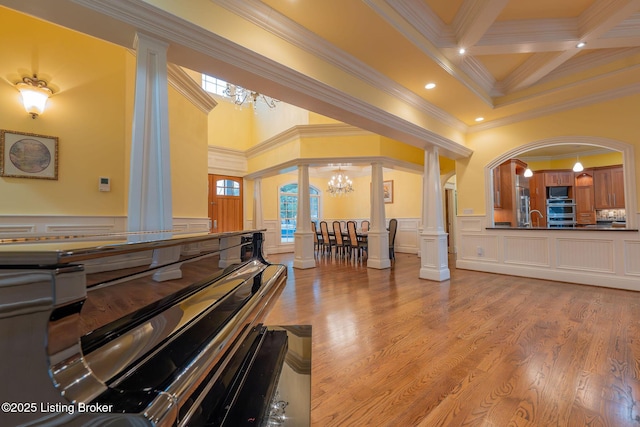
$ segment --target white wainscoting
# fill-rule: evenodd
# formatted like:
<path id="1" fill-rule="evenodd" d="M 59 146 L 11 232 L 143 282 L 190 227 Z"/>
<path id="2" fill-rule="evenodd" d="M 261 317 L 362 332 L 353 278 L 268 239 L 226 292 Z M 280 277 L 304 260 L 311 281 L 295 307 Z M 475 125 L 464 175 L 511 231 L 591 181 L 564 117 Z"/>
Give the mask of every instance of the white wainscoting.
<path id="1" fill-rule="evenodd" d="M 34 236 L 67 236 L 96 235 L 118 233 L 126 231 L 126 216 L 64 216 L 42 215 L 0 215 L 0 238 L 14 238 Z M 209 218 L 202 218 L 174 217 L 174 229 L 180 233 L 205 232 L 209 230 Z"/>
<path id="2" fill-rule="evenodd" d="M 608 230 L 542 229 L 526 230 L 504 229 L 485 229 L 486 217 L 482 216 L 457 217 L 458 231 L 457 237 L 458 249 L 456 264 L 457 268 L 591 285 L 640 291 L 640 233 L 636 231 Z"/>
<path id="3" fill-rule="evenodd" d="M 64 216 L 42 215 L 2 215 L 0 218 L 0 238 L 10 238 L 34 236 L 39 235 L 90 235 L 116 233 L 126 230 L 126 217 L 110 216 Z"/>

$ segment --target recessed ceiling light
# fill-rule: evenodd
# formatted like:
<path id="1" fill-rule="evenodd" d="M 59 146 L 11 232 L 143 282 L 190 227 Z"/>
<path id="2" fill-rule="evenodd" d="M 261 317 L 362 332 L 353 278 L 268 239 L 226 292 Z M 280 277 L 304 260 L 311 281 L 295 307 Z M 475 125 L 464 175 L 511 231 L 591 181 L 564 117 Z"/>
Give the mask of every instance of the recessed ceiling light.
<path id="1" fill-rule="evenodd" d="M 480 122 L 484 120 L 484 118 L 482 117 L 478 117 L 474 120 L 477 122 Z"/>
<path id="2" fill-rule="evenodd" d="M 435 88 L 436 86 L 436 84 L 434 83 L 429 83 L 425 85 L 425 88 L 429 90 Z"/>
<path id="3" fill-rule="evenodd" d="M 582 48 L 586 46 L 586 43 L 584 42 L 581 42 L 577 43 L 576 47 L 578 48 Z"/>
<path id="4" fill-rule="evenodd" d="M 466 50 L 465 48 L 460 48 L 458 52 L 462 55 L 463 54 L 467 51 Z"/>

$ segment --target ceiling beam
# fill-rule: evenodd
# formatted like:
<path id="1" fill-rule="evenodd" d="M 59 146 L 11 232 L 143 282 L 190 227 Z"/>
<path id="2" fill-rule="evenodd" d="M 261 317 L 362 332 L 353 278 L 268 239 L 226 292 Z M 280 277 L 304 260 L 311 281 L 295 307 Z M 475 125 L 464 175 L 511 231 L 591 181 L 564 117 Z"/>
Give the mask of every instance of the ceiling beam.
<path id="1" fill-rule="evenodd" d="M 559 52 L 537 53 L 528 59 L 509 76 L 500 83 L 501 87 L 505 93 L 510 93 L 531 86 L 577 54 L 581 50 L 575 47 L 565 51 Z"/>
<path id="2" fill-rule="evenodd" d="M 596 39 L 600 37 L 617 26 L 635 13 L 640 11 L 640 0 L 598 0 L 579 17 L 579 34 L 580 40 L 587 42 Z"/>
<path id="3" fill-rule="evenodd" d="M 502 10 L 508 2 L 508 0 L 466 0 L 462 5 L 456 15 L 452 23 L 458 45 L 460 47 L 466 48 L 475 45 L 494 22 Z"/>
<path id="4" fill-rule="evenodd" d="M 579 17 L 577 23 L 578 29 L 574 43 L 581 41 L 588 43 L 588 47 L 592 49 L 591 42 L 595 45 L 602 36 L 636 13 L 640 8 L 640 0 L 603 0 L 596 2 Z M 536 83 L 581 51 L 575 46 L 568 46 L 565 40 L 562 49 L 556 49 L 556 52 L 542 53 L 535 54 L 519 67 L 500 84 L 501 89 L 508 93 L 523 89 Z M 623 46 L 612 46 L 611 39 L 607 47 L 625 47 Z"/>

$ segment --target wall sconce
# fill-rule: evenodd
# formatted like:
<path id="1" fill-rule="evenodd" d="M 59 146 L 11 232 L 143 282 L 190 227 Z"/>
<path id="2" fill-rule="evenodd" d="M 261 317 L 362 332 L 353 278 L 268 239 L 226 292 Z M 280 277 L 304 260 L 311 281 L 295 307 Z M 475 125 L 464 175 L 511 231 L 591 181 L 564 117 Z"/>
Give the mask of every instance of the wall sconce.
<path id="1" fill-rule="evenodd" d="M 533 175 L 533 173 L 531 169 L 530 168 L 526 168 L 524 172 L 524 177 L 532 177 Z"/>
<path id="2" fill-rule="evenodd" d="M 38 79 L 35 73 L 33 77 L 24 77 L 22 81 L 16 84 L 17 89 L 21 92 L 24 107 L 29 114 L 30 114 L 34 120 L 38 115 L 43 113 L 47 101 L 53 92 L 47 86 L 46 81 Z"/>

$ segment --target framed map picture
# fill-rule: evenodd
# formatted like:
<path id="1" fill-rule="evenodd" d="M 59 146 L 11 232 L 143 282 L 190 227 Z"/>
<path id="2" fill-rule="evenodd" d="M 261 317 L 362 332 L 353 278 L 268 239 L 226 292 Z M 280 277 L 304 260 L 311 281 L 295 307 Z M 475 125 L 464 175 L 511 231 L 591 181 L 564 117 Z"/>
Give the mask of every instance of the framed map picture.
<path id="1" fill-rule="evenodd" d="M 0 176 L 7 177 L 30 178 L 58 180 L 58 138 L 49 136 L 5 130 L 0 130 Z"/>

